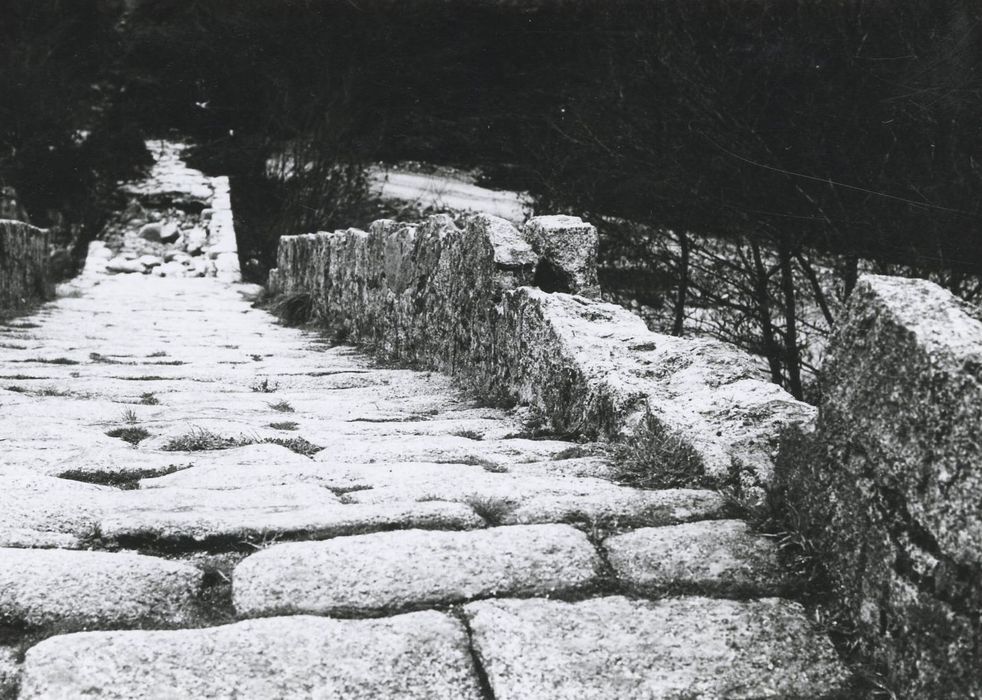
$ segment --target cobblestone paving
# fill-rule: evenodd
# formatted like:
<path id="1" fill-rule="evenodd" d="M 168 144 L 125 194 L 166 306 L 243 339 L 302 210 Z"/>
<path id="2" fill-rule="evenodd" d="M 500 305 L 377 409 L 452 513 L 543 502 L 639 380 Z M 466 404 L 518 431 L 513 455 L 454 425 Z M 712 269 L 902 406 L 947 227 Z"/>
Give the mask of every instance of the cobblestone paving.
<path id="1" fill-rule="evenodd" d="M 316 332 L 285 327 L 248 301 L 255 289 L 219 278 L 89 273 L 66 296 L 0 328 L 0 698 L 104 698 L 821 698 L 842 693 L 848 678 L 828 639 L 811 625 L 800 605 L 778 598 L 788 583 L 776 563 L 774 546 L 731 519 L 719 494 L 697 490 L 644 491 L 613 482 L 604 446 L 533 438 L 523 410 L 486 407 L 438 374 L 377 365 L 355 348 L 331 344 Z"/>

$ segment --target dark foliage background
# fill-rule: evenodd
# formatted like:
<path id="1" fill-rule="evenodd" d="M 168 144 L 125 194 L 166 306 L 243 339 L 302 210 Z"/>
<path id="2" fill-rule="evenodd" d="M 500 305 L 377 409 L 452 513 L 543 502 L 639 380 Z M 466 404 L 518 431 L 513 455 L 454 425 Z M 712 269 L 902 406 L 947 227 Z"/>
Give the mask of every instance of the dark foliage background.
<path id="1" fill-rule="evenodd" d="M 51 210 L 82 212 L 104 184 L 140 162 L 138 136 L 178 133 L 200 144 L 196 164 L 231 175 L 241 249 L 260 278 L 282 233 L 362 224 L 378 210 L 368 196 L 364 166 L 375 161 L 411 160 L 481 169 L 492 184 L 531 191 L 542 211 L 567 211 L 588 217 L 602 227 L 606 286 L 616 296 L 666 308 L 665 330 L 682 333 L 693 325 L 693 309 L 723 308 L 727 327 L 744 329 L 732 339 L 767 356 L 773 377 L 803 396 L 807 325 L 828 327 L 864 263 L 886 271 L 933 276 L 968 299 L 980 294 L 982 190 L 982 10 L 972 0 L 536 0 L 2 0 L 0 95 L 0 177 L 18 189 L 31 216 L 46 225 Z M 300 164 L 289 181 L 269 176 L 269 158 L 283 155 Z M 80 127 L 92 132 L 82 146 L 71 139 Z"/>

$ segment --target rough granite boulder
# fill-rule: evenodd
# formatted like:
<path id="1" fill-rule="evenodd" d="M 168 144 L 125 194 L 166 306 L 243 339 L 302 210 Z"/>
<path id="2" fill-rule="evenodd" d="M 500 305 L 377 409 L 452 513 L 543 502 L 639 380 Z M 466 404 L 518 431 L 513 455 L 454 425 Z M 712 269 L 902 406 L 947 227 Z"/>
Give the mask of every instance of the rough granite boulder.
<path id="1" fill-rule="evenodd" d="M 924 280 L 868 276 L 860 279 L 831 344 L 824 368 L 823 399 L 813 444 L 817 444 L 822 466 L 813 470 L 814 509 L 827 519 L 826 546 L 843 604 L 854 621 L 868 652 L 887 669 L 893 683 L 909 698 L 941 697 L 982 698 L 982 546 L 982 315 L 937 286 Z"/>

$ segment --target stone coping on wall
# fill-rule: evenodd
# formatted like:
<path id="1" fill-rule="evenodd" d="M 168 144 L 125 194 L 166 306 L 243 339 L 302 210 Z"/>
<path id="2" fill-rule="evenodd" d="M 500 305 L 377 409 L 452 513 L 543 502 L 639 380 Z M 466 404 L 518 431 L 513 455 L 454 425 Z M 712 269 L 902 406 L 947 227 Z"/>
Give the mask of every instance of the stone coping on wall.
<path id="1" fill-rule="evenodd" d="M 21 221 L 0 219 L 0 311 L 20 309 L 32 303 L 49 297 L 52 291 L 49 266 L 50 244 L 49 232 Z"/>
<path id="2" fill-rule="evenodd" d="M 447 371 L 488 400 L 529 405 L 556 433 L 607 439 L 631 445 L 637 459 L 671 474 L 680 459 L 689 463 L 692 485 L 725 486 L 758 503 L 771 476 L 780 433 L 786 426 L 812 423 L 815 410 L 768 381 L 751 357 L 729 344 L 707 339 L 678 338 L 649 332 L 642 320 L 621 307 L 596 300 L 596 229 L 573 216 L 534 217 L 520 231 L 504 220 L 482 214 L 468 217 L 459 226 L 446 215 L 435 215 L 414 226 L 381 219 L 368 228 L 281 237 L 276 268 L 270 272 L 270 290 L 282 298 L 307 298 L 319 320 L 357 344 L 370 346 L 385 359 Z"/>

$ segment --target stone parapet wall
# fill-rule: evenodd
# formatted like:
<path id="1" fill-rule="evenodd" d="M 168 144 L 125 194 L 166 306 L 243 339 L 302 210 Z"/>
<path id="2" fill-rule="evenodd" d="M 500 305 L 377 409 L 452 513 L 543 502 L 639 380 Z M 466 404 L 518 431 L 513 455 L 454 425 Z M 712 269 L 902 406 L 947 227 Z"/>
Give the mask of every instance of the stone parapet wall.
<path id="1" fill-rule="evenodd" d="M 939 287 L 924 280 L 869 276 L 860 279 L 834 337 L 823 370 L 823 397 L 817 428 L 811 439 L 817 448 L 810 487 L 815 499 L 805 506 L 824 531 L 823 549 L 841 601 L 868 654 L 880 663 L 903 698 L 982 698 L 982 387 L 982 315 Z"/>
<path id="2" fill-rule="evenodd" d="M 0 220 L 0 311 L 17 309 L 50 296 L 52 283 L 49 278 L 49 262 L 50 244 L 48 231 L 34 227 L 23 222 L 11 220 Z"/>
<path id="3" fill-rule="evenodd" d="M 675 473 L 680 459 L 688 463 L 688 485 L 728 486 L 749 500 L 761 500 L 762 486 L 770 480 L 780 432 L 789 425 L 810 424 L 815 411 L 768 381 L 753 358 L 725 343 L 704 339 L 683 339 L 649 332 L 641 319 L 618 306 L 588 298 L 596 292 L 596 231 L 575 217 L 537 217 L 520 231 L 501 219 L 478 214 L 459 227 L 447 216 L 434 216 L 415 227 L 386 220 L 374 222 L 369 229 L 282 237 L 277 268 L 270 273 L 270 290 L 284 300 L 305 298 L 321 321 L 356 343 L 373 347 L 385 359 L 447 371 L 491 401 L 528 404 L 555 432 L 616 440 L 634 446 L 639 460 L 649 460 L 653 472 Z M 533 285 L 544 280 L 551 293 Z"/>

